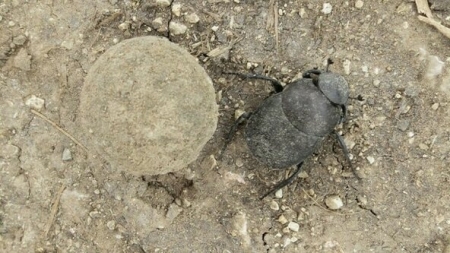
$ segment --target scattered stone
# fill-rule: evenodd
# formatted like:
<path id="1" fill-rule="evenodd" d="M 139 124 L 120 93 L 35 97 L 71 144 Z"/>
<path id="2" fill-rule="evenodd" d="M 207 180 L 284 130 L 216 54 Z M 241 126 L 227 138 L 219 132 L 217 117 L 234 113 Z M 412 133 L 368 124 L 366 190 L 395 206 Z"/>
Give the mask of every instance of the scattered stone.
<path id="1" fill-rule="evenodd" d="M 180 3 L 174 3 L 172 6 L 172 13 L 176 16 L 178 17 L 181 16 L 181 7 L 182 7 Z"/>
<path id="2" fill-rule="evenodd" d="M 439 103 L 434 103 L 431 107 L 432 109 L 436 111 L 439 107 Z"/>
<path id="3" fill-rule="evenodd" d="M 343 62 L 343 66 L 345 74 L 348 75 L 350 74 L 350 69 L 351 61 L 347 59 Z"/>
<path id="4" fill-rule="evenodd" d="M 397 128 L 402 131 L 406 131 L 409 127 L 410 123 L 409 120 L 399 120 L 397 123 Z"/>
<path id="5" fill-rule="evenodd" d="M 240 236 L 244 246 L 247 247 L 251 244 L 251 238 L 249 234 L 248 235 L 247 226 L 248 228 L 246 214 L 242 212 L 238 212 L 232 219 L 231 224 L 231 234 L 234 236 Z"/>
<path id="6" fill-rule="evenodd" d="M 124 22 L 122 23 L 117 27 L 122 31 L 127 31 L 130 27 L 130 23 L 128 22 Z"/>
<path id="7" fill-rule="evenodd" d="M 369 164 L 373 164 L 375 162 L 375 158 L 372 156 L 367 156 L 367 161 L 368 159 Z"/>
<path id="8" fill-rule="evenodd" d="M 373 81 L 373 84 L 375 87 L 379 87 L 380 83 L 381 83 L 380 80 L 376 79 Z"/>
<path id="9" fill-rule="evenodd" d="M 187 22 L 193 24 L 198 23 L 200 19 L 196 13 L 192 13 L 188 15 L 185 18 Z"/>
<path id="10" fill-rule="evenodd" d="M 278 223 L 279 222 L 284 225 L 284 223 L 285 225 L 288 221 L 284 215 L 280 215 L 278 219 Z"/>
<path id="11" fill-rule="evenodd" d="M 158 17 L 154 19 L 151 23 L 152 26 L 155 30 L 159 30 L 163 25 L 163 21 L 162 17 Z"/>
<path id="12" fill-rule="evenodd" d="M 156 4 L 161 7 L 167 7 L 171 5 L 171 1 L 169 0 L 155 0 Z"/>
<path id="13" fill-rule="evenodd" d="M 10 144 L 4 144 L 0 149 L 0 157 L 4 159 L 15 158 L 17 158 L 18 157 L 20 152 L 20 148 L 14 145 Z"/>
<path id="14" fill-rule="evenodd" d="M 343 202 L 341 198 L 337 195 L 330 195 L 325 198 L 325 203 L 328 208 L 332 210 L 336 210 L 341 208 L 343 206 Z"/>
<path id="15" fill-rule="evenodd" d="M 115 226 L 116 224 L 114 220 L 109 220 L 111 221 L 108 221 L 106 225 L 108 228 L 108 229 L 113 230 L 115 229 Z"/>
<path id="16" fill-rule="evenodd" d="M 179 206 L 175 203 L 170 204 L 170 205 L 166 214 L 166 218 L 170 221 L 174 220 L 183 210 L 183 208 Z"/>
<path id="17" fill-rule="evenodd" d="M 235 163 L 237 167 L 242 167 L 243 166 L 243 162 L 241 158 L 237 158 Z"/>
<path id="18" fill-rule="evenodd" d="M 322 12 L 325 14 L 330 14 L 332 11 L 332 5 L 329 3 L 324 3 L 323 6 Z"/>
<path id="19" fill-rule="evenodd" d="M 295 222 L 289 222 L 288 227 L 289 229 L 295 232 L 298 232 L 299 230 L 299 224 Z"/>
<path id="20" fill-rule="evenodd" d="M 72 40 L 66 41 L 67 40 L 61 42 L 61 47 L 65 48 L 66 49 L 71 50 L 73 48 L 74 44 Z"/>
<path id="21" fill-rule="evenodd" d="M 270 204 L 270 207 L 271 209 L 276 211 L 279 210 L 279 206 L 277 202 L 273 200 L 272 200 Z"/>
<path id="22" fill-rule="evenodd" d="M 187 26 L 184 26 L 186 25 L 175 22 L 170 22 L 169 27 L 169 31 L 170 29 L 171 34 L 175 35 L 179 35 L 184 34 L 187 30 Z"/>
<path id="23" fill-rule="evenodd" d="M 65 161 L 71 161 L 73 159 L 72 156 L 70 149 L 65 148 L 63 151 L 62 156 L 62 160 Z"/>
<path id="24" fill-rule="evenodd" d="M 245 113 L 245 111 L 240 109 L 236 109 L 238 110 L 235 110 L 235 114 L 234 117 L 235 115 L 235 120 L 237 120 L 241 115 Z"/>
<path id="25" fill-rule="evenodd" d="M 19 35 L 13 38 L 13 43 L 16 45 L 20 46 L 24 45 L 27 40 L 27 37 L 24 35 Z"/>
<path id="26" fill-rule="evenodd" d="M 355 6 L 357 9 L 361 9 L 363 7 L 364 3 L 362 0 L 358 0 L 355 2 Z"/>
<path id="27" fill-rule="evenodd" d="M 281 199 L 283 197 L 283 193 L 282 189 L 279 189 L 279 190 L 275 192 L 275 197 L 279 199 Z"/>
<path id="28" fill-rule="evenodd" d="M 364 195 L 358 195 L 357 198 L 358 204 L 362 207 L 366 207 L 368 202 L 367 197 Z"/>
<path id="29" fill-rule="evenodd" d="M 429 147 L 425 144 L 424 143 L 420 143 L 419 146 L 420 149 L 423 150 L 427 150 L 428 148 Z"/>
<path id="30" fill-rule="evenodd" d="M 14 60 L 14 67 L 18 68 L 24 71 L 27 71 L 31 70 L 31 55 L 28 54 L 26 49 L 24 48 L 22 48 L 15 57 Z"/>
<path id="31" fill-rule="evenodd" d="M 26 105 L 31 108 L 36 110 L 40 110 L 44 107 L 45 103 L 45 100 L 35 96 L 36 95 L 31 95 L 25 102 Z"/>

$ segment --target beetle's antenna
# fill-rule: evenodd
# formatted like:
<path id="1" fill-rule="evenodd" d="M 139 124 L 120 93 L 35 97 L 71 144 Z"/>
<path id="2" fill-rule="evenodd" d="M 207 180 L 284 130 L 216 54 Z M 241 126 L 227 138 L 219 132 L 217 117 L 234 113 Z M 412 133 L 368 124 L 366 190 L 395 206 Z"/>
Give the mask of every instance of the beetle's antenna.
<path id="1" fill-rule="evenodd" d="M 225 143 L 221 150 L 220 154 L 218 156 L 218 160 L 221 160 L 226 149 L 232 140 L 236 132 L 237 132 L 238 126 L 245 122 L 245 121 L 249 119 L 252 114 L 252 112 L 245 112 L 247 113 L 243 113 L 235 122 L 229 132 L 226 138 Z"/>
<path id="2" fill-rule="evenodd" d="M 329 72 L 329 68 L 331 64 L 332 65 L 334 63 L 332 59 L 330 58 L 329 57 L 327 61 L 326 72 Z"/>

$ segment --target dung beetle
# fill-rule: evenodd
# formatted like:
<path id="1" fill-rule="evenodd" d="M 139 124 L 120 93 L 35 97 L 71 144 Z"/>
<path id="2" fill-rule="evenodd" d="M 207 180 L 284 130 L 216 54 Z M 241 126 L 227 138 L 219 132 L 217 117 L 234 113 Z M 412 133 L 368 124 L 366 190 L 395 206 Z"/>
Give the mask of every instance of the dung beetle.
<path id="1" fill-rule="evenodd" d="M 238 126 L 246 121 L 245 138 L 251 153 L 261 162 L 275 169 L 281 169 L 296 165 L 297 169 L 291 176 L 277 184 L 274 188 L 262 196 L 261 199 L 289 184 L 294 180 L 301 170 L 304 160 L 310 156 L 320 145 L 325 137 L 331 134 L 335 136 L 340 144 L 356 178 L 360 179 L 351 165 L 348 150 L 342 138 L 335 130 L 336 126 L 345 121 L 347 110 L 347 102 L 349 98 L 348 82 L 340 75 L 329 71 L 329 67 L 333 62 L 329 58 L 326 70 L 322 71 L 316 68 L 305 72 L 302 78 L 289 83 L 285 87 L 278 81 L 272 78 L 260 75 L 229 72 L 225 74 L 237 75 L 243 78 L 262 79 L 272 82 L 275 93 L 264 100 L 254 112 L 244 113 L 236 120 L 227 137 L 219 157 L 221 157 L 237 130 Z"/>

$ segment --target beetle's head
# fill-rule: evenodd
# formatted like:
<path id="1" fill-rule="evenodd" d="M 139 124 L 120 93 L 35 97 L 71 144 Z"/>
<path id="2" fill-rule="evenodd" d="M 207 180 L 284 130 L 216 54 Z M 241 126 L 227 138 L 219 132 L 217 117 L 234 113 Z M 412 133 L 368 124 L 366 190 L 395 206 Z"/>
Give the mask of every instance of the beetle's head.
<path id="1" fill-rule="evenodd" d="M 326 70 L 322 71 L 316 68 L 307 71 L 303 74 L 303 78 L 311 78 L 313 82 L 319 89 L 327 98 L 331 102 L 334 104 L 344 106 L 346 106 L 349 95 L 348 84 L 346 80 L 340 75 L 329 71 L 330 66 L 334 62 L 330 59 L 328 59 Z"/>
<path id="2" fill-rule="evenodd" d="M 316 68 L 311 70 L 306 71 L 303 75 L 303 78 L 311 78 L 314 84 L 324 95 L 330 102 L 342 108 L 342 116 L 340 122 L 344 122 L 346 118 L 347 112 L 347 103 L 349 96 L 349 90 L 347 81 L 340 75 L 329 71 L 330 66 L 334 62 L 330 59 L 328 59 L 328 63 L 326 69 L 326 71 L 322 71 Z"/>

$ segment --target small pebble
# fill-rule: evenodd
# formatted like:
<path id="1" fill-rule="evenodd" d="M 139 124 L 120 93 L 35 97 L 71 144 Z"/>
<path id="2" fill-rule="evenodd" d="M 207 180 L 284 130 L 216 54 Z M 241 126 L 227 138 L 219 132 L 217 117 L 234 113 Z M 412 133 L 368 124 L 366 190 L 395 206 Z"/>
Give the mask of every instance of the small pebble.
<path id="1" fill-rule="evenodd" d="M 272 200 L 270 204 L 270 207 L 271 209 L 276 211 L 279 210 L 279 206 L 277 202 L 273 200 Z"/>
<path id="2" fill-rule="evenodd" d="M 322 12 L 325 14 L 330 14 L 332 11 L 332 5 L 329 3 L 324 3 L 323 6 Z"/>
<path id="3" fill-rule="evenodd" d="M 375 158 L 372 156 L 368 156 L 367 159 L 369 163 L 369 164 L 373 164 L 375 162 Z"/>
<path id="4" fill-rule="evenodd" d="M 237 158 L 235 163 L 237 167 L 242 167 L 243 166 L 243 162 L 241 158 Z"/>
<path id="5" fill-rule="evenodd" d="M 295 232 L 298 232 L 299 230 L 299 224 L 295 222 L 289 222 L 288 227 L 289 229 Z"/>
<path id="6" fill-rule="evenodd" d="M 185 18 L 187 22 L 193 24 L 198 23 L 200 19 L 196 13 L 192 13 L 188 15 Z"/>
<path id="7" fill-rule="evenodd" d="M 343 202 L 341 198 L 337 195 L 330 195 L 325 198 L 325 203 L 328 208 L 332 210 L 336 210 L 341 208 L 343 206 Z"/>
<path id="8" fill-rule="evenodd" d="M 187 31 L 187 27 L 183 24 L 175 22 L 170 22 L 169 27 L 169 31 L 170 29 L 171 34 L 175 35 L 179 35 L 183 34 Z"/>
<path id="9" fill-rule="evenodd" d="M 109 221 L 108 221 L 106 225 L 108 228 L 108 229 L 113 230 L 115 229 L 115 221 L 113 220 Z"/>
<path id="10" fill-rule="evenodd" d="M 171 5 L 171 1 L 169 0 L 156 0 L 156 4 L 161 7 L 167 7 Z"/>
<path id="11" fill-rule="evenodd" d="M 181 4 L 179 3 L 174 3 L 172 6 L 172 12 L 175 16 L 179 17 L 181 14 Z"/>
<path id="12" fill-rule="evenodd" d="M 350 73 L 350 69 L 351 61 L 347 59 L 346 59 L 343 64 L 344 71 L 346 75 L 349 75 Z"/>
<path id="13" fill-rule="evenodd" d="M 364 195 L 360 195 L 356 197 L 358 198 L 357 199 L 360 206 L 363 207 L 367 206 L 368 201 L 366 196 Z"/>
<path id="14" fill-rule="evenodd" d="M 235 120 L 237 120 L 241 115 L 245 113 L 245 111 L 240 109 L 236 109 L 238 110 L 235 110 L 235 114 L 234 117 L 235 115 Z"/>
<path id="15" fill-rule="evenodd" d="M 169 207 L 167 213 L 166 212 L 166 217 L 168 220 L 172 220 L 176 218 L 183 210 L 183 208 L 179 206 L 175 203 L 172 203 Z"/>
<path id="16" fill-rule="evenodd" d="M 278 219 L 278 223 L 279 222 L 284 225 L 284 223 L 285 225 L 288 221 L 284 215 L 280 215 Z"/>
<path id="17" fill-rule="evenodd" d="M 19 35 L 13 38 L 13 43 L 16 45 L 20 45 L 20 46 L 24 44 L 27 40 L 27 37 L 23 35 Z"/>
<path id="18" fill-rule="evenodd" d="M 434 110 L 437 110 L 439 107 L 439 103 L 434 103 L 431 108 Z"/>
<path id="19" fill-rule="evenodd" d="M 282 189 L 279 189 L 279 190 L 275 192 L 275 197 L 279 199 L 280 199 L 284 196 L 283 195 Z"/>
<path id="20" fill-rule="evenodd" d="M 118 27 L 121 31 L 125 31 L 129 29 L 130 25 L 130 23 L 126 22 L 121 23 Z"/>
<path id="21" fill-rule="evenodd" d="M 373 85 L 376 87 L 378 87 L 380 84 L 381 83 L 380 80 L 376 79 L 373 81 Z"/>
<path id="22" fill-rule="evenodd" d="M 73 159 L 71 153 L 72 152 L 68 149 L 66 147 L 63 151 L 62 158 L 63 161 L 71 161 Z"/>
<path id="23" fill-rule="evenodd" d="M 45 103 L 45 100 L 37 97 L 35 95 L 31 95 L 25 102 L 26 105 L 31 108 L 36 110 L 40 110 L 44 107 Z"/>
<path id="24" fill-rule="evenodd" d="M 163 21 L 162 17 L 157 17 L 159 18 L 155 18 L 151 23 L 152 27 L 157 30 L 163 25 Z"/>
<path id="25" fill-rule="evenodd" d="M 361 9 L 363 7 L 364 3 L 362 0 L 358 0 L 355 2 L 355 6 L 357 9 Z"/>

